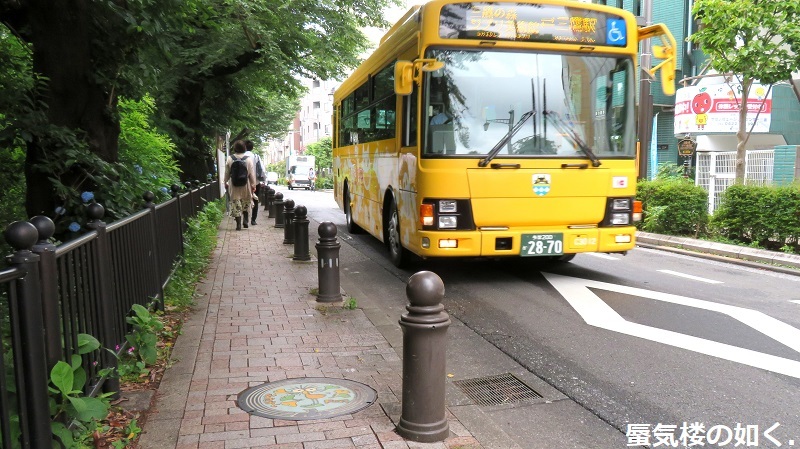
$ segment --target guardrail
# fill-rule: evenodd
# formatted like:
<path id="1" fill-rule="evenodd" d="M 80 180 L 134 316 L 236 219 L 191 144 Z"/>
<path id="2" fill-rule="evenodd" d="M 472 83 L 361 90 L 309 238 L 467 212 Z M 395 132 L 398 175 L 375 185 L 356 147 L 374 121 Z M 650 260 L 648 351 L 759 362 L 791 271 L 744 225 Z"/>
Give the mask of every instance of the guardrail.
<path id="1" fill-rule="evenodd" d="M 16 251 L 8 257 L 10 268 L 0 271 L 0 448 L 52 448 L 48 390 L 50 369 L 59 361 L 68 361 L 77 350 L 79 334 L 90 334 L 100 341 L 103 348 L 83 355 L 83 369 L 88 374 L 84 394 L 94 396 L 102 391 L 119 395 L 119 379 L 99 376 L 104 369 L 115 368 L 117 359 L 106 348 L 122 352 L 125 346 L 125 336 L 130 330 L 125 320 L 134 303 L 163 310 L 163 290 L 171 275 L 173 266 L 183 252 L 183 234 L 187 227 L 187 220 L 195 216 L 206 203 L 220 197 L 219 181 L 206 184 L 188 183 L 183 193 L 178 185 L 172 186 L 173 198 L 158 205 L 153 204 L 154 195 L 150 192 L 144 193 L 145 207 L 142 211 L 107 225 L 102 221 L 104 210 L 100 204 L 92 203 L 87 208 L 90 232 L 74 240 L 56 246 L 48 241 L 56 228 L 49 218 L 41 216 L 9 225 L 4 232 L 5 239 Z"/>

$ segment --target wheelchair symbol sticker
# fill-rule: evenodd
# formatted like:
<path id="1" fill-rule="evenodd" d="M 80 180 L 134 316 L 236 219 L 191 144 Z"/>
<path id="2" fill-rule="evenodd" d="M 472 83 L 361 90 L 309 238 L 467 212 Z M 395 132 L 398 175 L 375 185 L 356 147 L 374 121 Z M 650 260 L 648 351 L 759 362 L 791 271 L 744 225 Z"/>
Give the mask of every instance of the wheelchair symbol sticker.
<path id="1" fill-rule="evenodd" d="M 627 46 L 627 31 L 625 21 L 618 19 L 607 19 L 606 36 L 606 40 L 609 45 L 620 46 Z"/>

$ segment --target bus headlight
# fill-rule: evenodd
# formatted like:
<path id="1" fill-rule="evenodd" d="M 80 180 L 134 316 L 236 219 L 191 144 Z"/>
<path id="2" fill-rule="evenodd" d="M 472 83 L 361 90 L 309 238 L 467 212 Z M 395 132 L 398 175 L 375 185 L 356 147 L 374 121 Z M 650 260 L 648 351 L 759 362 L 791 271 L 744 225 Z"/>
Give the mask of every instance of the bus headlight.
<path id="1" fill-rule="evenodd" d="M 613 213 L 611 216 L 611 225 L 628 225 L 630 222 L 630 214 L 626 212 L 627 213 Z"/>
<path id="2" fill-rule="evenodd" d="M 438 217 L 438 227 L 441 229 L 453 229 L 457 228 L 457 217 L 449 215 L 442 215 Z"/>
<path id="3" fill-rule="evenodd" d="M 620 210 L 627 211 L 631 209 L 630 202 L 631 202 L 631 198 L 613 198 L 612 201 L 612 210 Z"/>
<path id="4" fill-rule="evenodd" d="M 439 200 L 439 213 L 457 213 L 457 201 L 453 200 Z"/>

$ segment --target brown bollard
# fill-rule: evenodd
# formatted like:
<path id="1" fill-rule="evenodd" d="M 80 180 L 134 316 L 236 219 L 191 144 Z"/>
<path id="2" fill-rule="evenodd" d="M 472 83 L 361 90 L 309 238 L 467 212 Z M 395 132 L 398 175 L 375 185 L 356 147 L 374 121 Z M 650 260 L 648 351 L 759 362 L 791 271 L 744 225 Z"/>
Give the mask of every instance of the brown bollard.
<path id="1" fill-rule="evenodd" d="M 335 225 L 331 222 L 323 222 L 318 226 L 319 241 L 315 246 L 317 250 L 317 255 L 319 263 L 318 268 L 318 279 L 319 285 L 317 297 L 317 302 L 327 303 L 341 301 L 342 299 L 340 288 L 339 259 L 339 250 L 341 246 L 336 239 L 337 229 Z"/>
<path id="2" fill-rule="evenodd" d="M 295 203 L 292 199 L 287 199 L 284 203 L 284 244 L 294 244 L 294 227 Z"/>
<path id="3" fill-rule="evenodd" d="M 283 212 L 284 206 L 283 195 L 280 191 L 275 194 L 273 205 L 270 210 L 275 212 L 274 215 L 275 219 L 274 226 L 276 228 L 284 228 L 284 216 Z"/>
<path id="4" fill-rule="evenodd" d="M 301 205 L 295 206 L 294 227 L 294 253 L 293 260 L 298 261 L 307 261 L 311 260 L 309 249 L 309 233 L 308 229 L 309 225 L 309 221 L 307 218 L 307 208 Z"/>
<path id="5" fill-rule="evenodd" d="M 443 282 L 439 276 L 429 271 L 422 271 L 410 276 L 406 289 L 406 294 L 410 303 L 406 308 L 408 312 L 403 314 L 399 322 L 403 332 L 403 358 L 402 411 L 400 421 L 396 428 L 397 433 L 404 438 L 418 442 L 430 442 L 443 441 L 449 434 L 449 425 L 445 413 L 446 349 L 447 343 L 446 332 L 451 322 L 441 303 L 445 291 Z"/>
<path id="6" fill-rule="evenodd" d="M 272 204 L 275 196 L 275 192 L 272 188 L 267 185 L 265 191 L 265 195 L 264 210 L 268 212 L 267 218 L 274 218 L 274 209 L 272 208 Z"/>

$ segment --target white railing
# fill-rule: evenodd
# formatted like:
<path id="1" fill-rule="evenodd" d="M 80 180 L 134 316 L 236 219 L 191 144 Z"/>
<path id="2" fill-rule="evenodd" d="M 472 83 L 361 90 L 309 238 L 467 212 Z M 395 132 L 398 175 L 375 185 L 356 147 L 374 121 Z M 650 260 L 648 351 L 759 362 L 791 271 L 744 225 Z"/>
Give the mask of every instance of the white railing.
<path id="1" fill-rule="evenodd" d="M 736 151 L 730 152 L 698 152 L 696 164 L 696 185 L 701 186 L 708 191 L 708 210 L 710 214 L 718 207 L 722 193 L 735 182 L 735 171 Z M 745 177 L 745 183 L 753 185 L 772 185 L 773 181 L 774 159 L 774 150 L 751 150 L 746 152 Z"/>

